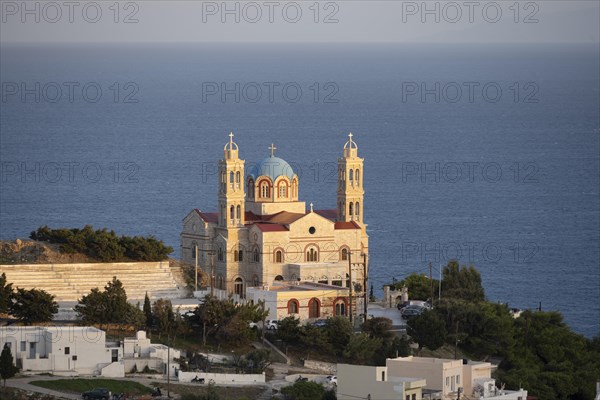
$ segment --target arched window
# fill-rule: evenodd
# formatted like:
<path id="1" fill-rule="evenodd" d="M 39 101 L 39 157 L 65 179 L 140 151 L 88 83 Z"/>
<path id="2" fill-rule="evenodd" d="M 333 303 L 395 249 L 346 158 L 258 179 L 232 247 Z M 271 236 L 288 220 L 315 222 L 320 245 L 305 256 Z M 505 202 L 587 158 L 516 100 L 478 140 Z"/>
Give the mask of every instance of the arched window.
<path id="1" fill-rule="evenodd" d="M 281 250 L 277 250 L 275 254 L 275 262 L 278 263 L 282 263 L 283 261 L 283 254 Z"/>
<path id="2" fill-rule="evenodd" d="M 308 249 L 306 253 L 306 261 L 309 262 L 314 262 L 318 261 L 318 251 L 313 247 L 312 247 Z"/>
<path id="3" fill-rule="evenodd" d="M 218 249 L 217 256 L 218 254 L 218 261 L 223 261 L 223 250 L 220 246 Z"/>
<path id="4" fill-rule="evenodd" d="M 266 182 L 262 182 L 261 185 L 261 197 L 264 198 L 268 198 L 270 197 L 269 190 L 269 184 Z"/>
<path id="5" fill-rule="evenodd" d="M 230 187 L 233 188 L 234 186 L 234 173 L 232 170 L 230 173 Z"/>
<path id="6" fill-rule="evenodd" d="M 234 284 L 234 293 L 240 296 L 240 297 L 244 297 L 244 286 L 243 279 L 240 277 L 239 277 L 235 279 Z"/>
<path id="7" fill-rule="evenodd" d="M 319 318 L 320 316 L 320 303 L 318 299 L 317 298 L 314 298 L 310 299 L 308 304 L 309 312 L 309 318 Z"/>
<path id="8" fill-rule="evenodd" d="M 238 205 L 237 204 L 236 213 L 237 222 L 240 223 L 241 219 L 241 207 L 242 206 Z"/>
<path id="9" fill-rule="evenodd" d="M 254 262 L 259 262 L 260 260 L 258 249 L 254 249 L 253 258 Z"/>
<path id="10" fill-rule="evenodd" d="M 232 225 L 234 221 L 234 207 L 233 204 L 230 208 L 230 218 Z"/>
<path id="11" fill-rule="evenodd" d="M 358 169 L 356 169 L 355 174 L 355 180 L 357 184 L 360 184 L 360 170 Z"/>
<path id="12" fill-rule="evenodd" d="M 282 281 L 284 280 L 283 276 L 279 275 L 277 275 L 274 280 L 277 281 Z"/>
<path id="13" fill-rule="evenodd" d="M 236 262 L 240 259 L 238 259 L 239 254 L 237 250 L 233 250 L 234 257 L 234 261 Z"/>
<path id="14" fill-rule="evenodd" d="M 351 201 L 349 204 L 349 215 L 352 220 L 353 214 L 354 216 L 353 211 L 353 204 Z"/>
<path id="15" fill-rule="evenodd" d="M 360 214 L 360 207 L 359 202 L 356 202 L 355 207 L 355 214 L 357 218 L 357 220 Z"/>
<path id="16" fill-rule="evenodd" d="M 218 275 L 216 283 L 217 288 L 220 289 L 225 289 L 224 286 L 224 281 L 222 276 L 220 275 Z"/>
<path id="17" fill-rule="evenodd" d="M 349 181 L 352 182 L 353 180 L 353 171 L 351 168 L 349 171 Z"/>
<path id="18" fill-rule="evenodd" d="M 240 179 L 241 175 L 239 171 L 237 172 L 236 173 L 236 188 L 240 189 Z"/>
<path id="19" fill-rule="evenodd" d="M 243 261 L 243 251 L 241 248 L 238 252 L 238 259 L 240 262 Z"/>
<path id="20" fill-rule="evenodd" d="M 298 314 L 299 312 L 299 304 L 298 300 L 294 299 L 290 299 L 288 302 L 288 314 Z"/>
<path id="21" fill-rule="evenodd" d="M 251 199 L 254 199 L 255 194 L 254 193 L 254 183 L 253 179 L 248 179 L 247 188 L 248 197 Z"/>
<path id="22" fill-rule="evenodd" d="M 283 183 L 279 185 L 279 198 L 286 198 L 287 196 L 287 185 L 284 183 Z"/>
<path id="23" fill-rule="evenodd" d="M 346 311 L 346 304 L 344 300 L 343 299 L 339 299 L 335 301 L 334 311 L 334 315 L 337 316 L 346 316 L 347 312 Z"/>
<path id="24" fill-rule="evenodd" d="M 349 253 L 347 248 L 343 248 L 341 251 L 341 260 L 346 261 L 348 260 L 348 257 Z"/>

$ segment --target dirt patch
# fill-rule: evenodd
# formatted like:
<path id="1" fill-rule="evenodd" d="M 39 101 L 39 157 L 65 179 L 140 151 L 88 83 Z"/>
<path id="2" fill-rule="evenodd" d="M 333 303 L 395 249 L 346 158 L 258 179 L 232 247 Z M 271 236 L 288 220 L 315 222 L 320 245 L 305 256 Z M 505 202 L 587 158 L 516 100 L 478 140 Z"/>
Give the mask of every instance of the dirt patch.
<path id="1" fill-rule="evenodd" d="M 37 241 L 16 239 L 15 241 L 0 241 L 0 264 L 34 264 L 57 263 L 78 263 L 95 262 L 85 255 L 78 253 L 70 254 L 61 252 L 58 244 L 52 244 Z"/>

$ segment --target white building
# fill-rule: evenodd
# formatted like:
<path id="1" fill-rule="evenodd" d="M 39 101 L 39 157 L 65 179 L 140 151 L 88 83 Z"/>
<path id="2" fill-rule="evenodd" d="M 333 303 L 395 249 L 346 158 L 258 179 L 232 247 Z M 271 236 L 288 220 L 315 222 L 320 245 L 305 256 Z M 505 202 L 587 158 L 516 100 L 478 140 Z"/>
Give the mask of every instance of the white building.
<path id="1" fill-rule="evenodd" d="M 387 373 L 391 376 L 395 376 L 419 378 L 424 378 L 427 382 L 425 389 L 442 392 L 443 399 L 458 398 L 460 392 L 462 397 L 467 396 L 471 398 L 487 398 L 495 400 L 527 400 L 527 391 L 522 389 L 518 391 L 502 390 L 496 388 L 495 380 L 491 377 L 491 373 L 495 366 L 487 362 L 476 362 L 464 360 L 458 360 L 408 356 L 410 357 L 400 357 L 386 360 Z"/>
<path id="2" fill-rule="evenodd" d="M 338 385 L 337 398 L 341 400 L 351 400 L 359 398 L 366 399 L 370 398 L 375 399 L 395 399 L 420 400 L 423 398 L 422 391 L 426 385 L 425 379 L 394 376 L 390 376 L 387 372 L 387 367 L 377 367 L 357 365 L 342 364 L 338 364 L 337 369 Z"/>
<path id="3" fill-rule="evenodd" d="M 146 366 L 163 374 L 169 364 L 171 376 L 175 376 L 175 372 L 180 365 L 172 360 L 181 356 L 179 351 L 160 344 L 152 344 L 143 331 L 139 331 L 134 338 L 125 338 L 123 342 L 107 342 L 105 332 L 94 327 L 58 326 L 51 327 L 41 326 L 12 326 L 8 327 L 0 327 L 0 347 L 7 343 L 11 350 L 15 364 L 25 373 L 37 374 L 42 373 L 69 376 L 89 375 L 109 377 L 124 377 L 126 372 L 130 372 L 134 364 L 140 373 Z"/>
<path id="4" fill-rule="evenodd" d="M 75 376 L 80 375 L 97 375 L 109 377 L 124 377 L 123 353 L 120 347 L 107 345 L 104 331 L 91 327 L 59 326 L 12 326 L 0 328 L 0 345 L 9 344 L 15 363 L 23 372 L 40 373 L 51 373 L 55 375 Z"/>

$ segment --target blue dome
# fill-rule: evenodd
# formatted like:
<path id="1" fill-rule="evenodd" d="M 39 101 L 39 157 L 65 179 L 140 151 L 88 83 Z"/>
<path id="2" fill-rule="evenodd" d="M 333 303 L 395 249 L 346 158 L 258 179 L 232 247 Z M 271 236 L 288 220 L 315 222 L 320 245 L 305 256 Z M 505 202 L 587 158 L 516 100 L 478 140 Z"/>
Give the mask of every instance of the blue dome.
<path id="1" fill-rule="evenodd" d="M 284 160 L 278 157 L 272 156 L 263 159 L 258 162 L 249 169 L 249 175 L 256 179 L 260 176 L 267 176 L 271 178 L 273 182 L 280 176 L 287 176 L 291 180 L 295 174 L 291 166 Z"/>

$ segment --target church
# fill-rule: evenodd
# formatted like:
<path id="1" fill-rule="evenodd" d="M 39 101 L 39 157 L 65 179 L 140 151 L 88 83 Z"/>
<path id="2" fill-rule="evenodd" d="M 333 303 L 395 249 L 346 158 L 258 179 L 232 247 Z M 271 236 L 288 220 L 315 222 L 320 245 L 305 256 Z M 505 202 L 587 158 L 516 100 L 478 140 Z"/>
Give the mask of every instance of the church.
<path id="1" fill-rule="evenodd" d="M 364 222 L 363 159 L 358 156 L 358 146 L 350 133 L 338 160 L 337 209 L 313 210 L 312 202 L 307 209 L 305 202 L 299 200 L 299 178 L 288 163 L 275 155 L 276 146 L 271 145 L 269 154 L 245 172 L 245 160 L 241 159 L 238 146 L 230 132 L 229 141 L 225 144 L 223 158 L 218 165 L 218 212 L 208 212 L 194 209 L 184 218 L 180 241 L 182 262 L 201 267 L 211 279 L 207 283 L 211 288 L 245 298 L 248 288 L 266 288 L 284 282 L 298 285 L 302 282 L 349 288 L 351 283 L 356 296 L 364 292 L 368 270 L 368 236 Z"/>

